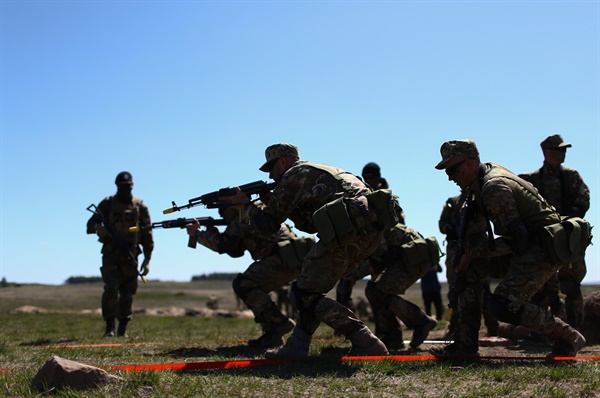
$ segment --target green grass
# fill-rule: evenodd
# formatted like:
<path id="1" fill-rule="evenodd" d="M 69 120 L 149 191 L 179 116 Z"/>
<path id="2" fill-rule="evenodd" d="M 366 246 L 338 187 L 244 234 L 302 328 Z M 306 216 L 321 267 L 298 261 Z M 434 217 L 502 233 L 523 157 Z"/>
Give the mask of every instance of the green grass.
<path id="1" fill-rule="evenodd" d="M 124 382 L 84 392 L 64 391 L 53 393 L 52 397 L 200 397 L 263 397 L 267 396 L 316 397 L 497 397 L 600 397 L 600 361 L 590 361 L 558 363 L 515 361 L 395 362 L 341 362 L 332 358 L 345 354 L 351 345 L 344 341 L 316 341 L 311 346 L 311 353 L 316 359 L 240 369 L 216 369 L 182 372 L 142 372 L 108 371 L 124 378 Z M 35 286 L 0 288 L 0 369 L 9 371 L 0 374 L 0 397 L 38 397 L 40 393 L 29 386 L 41 365 L 52 355 L 98 367 L 131 364 L 196 362 L 262 358 L 262 351 L 249 349 L 237 340 L 258 337 L 259 329 L 251 319 L 229 318 L 212 318 L 135 315 L 126 338 L 102 339 L 103 323 L 99 314 L 77 312 L 84 309 L 98 309 L 102 285 L 78 286 Z M 229 282 L 160 283 L 151 282 L 142 286 L 134 302 L 135 307 L 204 306 L 209 297 L 217 295 L 222 308 L 234 308 L 235 302 Z M 15 314 L 14 309 L 23 305 L 36 305 L 51 311 L 43 314 Z M 322 325 L 315 335 L 315 340 L 333 338 L 331 329 Z M 413 289 L 406 295 L 416 303 L 421 303 L 418 291 Z M 121 346 L 103 347 L 90 345 L 108 342 L 122 342 Z M 360 284 L 356 291 L 359 295 L 363 289 Z"/>

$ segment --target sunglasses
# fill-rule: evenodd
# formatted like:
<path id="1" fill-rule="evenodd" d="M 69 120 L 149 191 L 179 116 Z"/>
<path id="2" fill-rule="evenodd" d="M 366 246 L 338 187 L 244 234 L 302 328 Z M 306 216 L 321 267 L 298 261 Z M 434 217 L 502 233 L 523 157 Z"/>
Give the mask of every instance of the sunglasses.
<path id="1" fill-rule="evenodd" d="M 556 148 L 550 148 L 551 150 L 559 152 L 566 153 L 567 149 L 567 147 L 558 147 Z"/>
<path id="2" fill-rule="evenodd" d="M 445 169 L 446 174 L 449 176 L 450 176 L 456 173 L 460 167 L 467 159 L 464 159 L 464 160 L 449 167 Z"/>

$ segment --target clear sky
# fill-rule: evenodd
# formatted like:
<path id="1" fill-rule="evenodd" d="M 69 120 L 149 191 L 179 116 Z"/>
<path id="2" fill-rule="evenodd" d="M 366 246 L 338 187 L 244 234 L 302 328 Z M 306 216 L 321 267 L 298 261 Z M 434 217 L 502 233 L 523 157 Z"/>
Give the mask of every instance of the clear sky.
<path id="1" fill-rule="evenodd" d="M 441 171 L 435 170 L 441 144 L 448 139 L 475 139 L 483 161 L 495 161 L 518 173 L 532 171 L 542 166 L 541 140 L 558 132 L 571 144 L 565 165 L 578 169 L 591 190 L 592 203 L 586 219 L 600 231 L 598 204 L 600 165 L 599 58 L 600 2 L 596 1 L 56 1 L 1 0 L 0 135 L 1 155 L 0 276 L 12 282 L 61 284 L 71 276 L 99 276 L 101 246 L 93 235 L 85 235 L 86 207 L 115 192 L 114 178 L 122 169 L 133 173 L 135 194 L 149 206 L 153 222 L 181 217 L 218 216 L 215 210 L 200 207 L 163 216 L 162 212 L 174 200 L 179 204 L 207 192 L 269 177 L 257 169 L 264 161 L 264 148 L 279 141 L 298 144 L 302 159 L 334 165 L 359 174 L 366 162 L 377 161 L 405 210 L 407 224 L 426 236 L 435 235 L 442 242 L 437 223 L 445 200 L 460 191 Z M 189 249 L 184 229 L 157 229 L 150 278 L 188 282 L 193 275 L 214 272 L 242 272 L 251 261 L 249 255 L 235 259 L 202 248 Z M 598 237 L 587 251 L 588 274 L 584 282 L 600 282 Z"/>

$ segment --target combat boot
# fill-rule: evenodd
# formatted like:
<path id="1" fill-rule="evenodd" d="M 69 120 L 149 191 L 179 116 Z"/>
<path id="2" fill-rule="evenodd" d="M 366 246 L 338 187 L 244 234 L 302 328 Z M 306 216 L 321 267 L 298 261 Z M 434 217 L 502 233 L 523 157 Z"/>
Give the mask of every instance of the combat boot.
<path id="1" fill-rule="evenodd" d="M 117 331 L 117 336 L 122 337 L 126 337 L 127 323 L 128 325 L 129 319 L 125 318 L 119 321 L 119 323 Z"/>
<path id="2" fill-rule="evenodd" d="M 437 325 L 437 321 L 433 318 L 429 316 L 425 315 L 424 322 L 421 323 L 414 328 L 413 335 L 410 344 L 409 344 L 411 348 L 415 349 L 419 346 L 425 341 L 428 336 L 430 331 Z"/>
<path id="3" fill-rule="evenodd" d="M 301 359 L 309 357 L 308 356 L 312 335 L 310 335 L 297 326 L 286 343 L 287 344 L 265 351 L 265 358 L 297 358 Z"/>
<path id="4" fill-rule="evenodd" d="M 556 325 L 549 334 L 549 337 L 557 340 L 552 349 L 552 352 L 547 356 L 548 358 L 561 357 L 570 357 L 575 356 L 580 349 L 584 347 L 586 343 L 586 339 L 575 329 L 556 317 Z"/>
<path id="5" fill-rule="evenodd" d="M 480 353 L 477 348 L 460 342 L 455 342 L 450 344 L 443 347 L 433 347 L 428 351 L 433 355 L 439 357 L 453 357 L 457 358 L 466 357 L 479 357 Z"/>
<path id="6" fill-rule="evenodd" d="M 295 326 L 295 322 L 292 319 L 288 318 L 280 324 L 269 325 L 264 332 L 259 338 L 247 341 L 249 346 L 255 348 L 272 348 L 280 346 L 284 344 L 283 340 L 283 336 L 293 330 Z"/>
<path id="7" fill-rule="evenodd" d="M 352 347 L 347 356 L 379 356 L 390 355 L 384 343 L 371 332 L 368 327 L 364 326 L 361 329 L 346 336 L 352 343 Z"/>
<path id="8" fill-rule="evenodd" d="M 104 337 L 114 337 L 115 335 L 115 322 L 114 318 L 110 318 L 105 320 L 106 324 L 106 328 L 105 330 Z"/>

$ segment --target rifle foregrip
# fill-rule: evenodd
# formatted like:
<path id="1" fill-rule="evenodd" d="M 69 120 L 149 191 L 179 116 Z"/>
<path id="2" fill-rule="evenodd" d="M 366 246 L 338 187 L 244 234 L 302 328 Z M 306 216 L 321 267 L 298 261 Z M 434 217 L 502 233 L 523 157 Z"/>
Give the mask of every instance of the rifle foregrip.
<path id="1" fill-rule="evenodd" d="M 188 245 L 188 247 L 195 249 L 197 244 L 197 241 L 195 236 L 189 236 Z"/>

